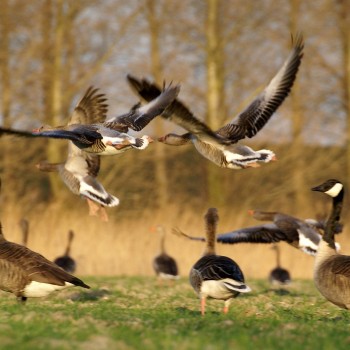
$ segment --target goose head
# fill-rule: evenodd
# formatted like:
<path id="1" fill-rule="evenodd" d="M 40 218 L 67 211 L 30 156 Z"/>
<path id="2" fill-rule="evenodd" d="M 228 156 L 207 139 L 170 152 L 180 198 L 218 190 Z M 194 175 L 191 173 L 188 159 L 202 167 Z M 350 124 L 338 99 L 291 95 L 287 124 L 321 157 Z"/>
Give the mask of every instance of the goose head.
<path id="1" fill-rule="evenodd" d="M 343 185 L 339 180 L 334 179 L 330 179 L 320 185 L 317 186 L 312 188 L 311 190 L 314 191 L 322 192 L 334 198 L 338 196 L 341 191 L 342 191 L 344 186 Z"/>

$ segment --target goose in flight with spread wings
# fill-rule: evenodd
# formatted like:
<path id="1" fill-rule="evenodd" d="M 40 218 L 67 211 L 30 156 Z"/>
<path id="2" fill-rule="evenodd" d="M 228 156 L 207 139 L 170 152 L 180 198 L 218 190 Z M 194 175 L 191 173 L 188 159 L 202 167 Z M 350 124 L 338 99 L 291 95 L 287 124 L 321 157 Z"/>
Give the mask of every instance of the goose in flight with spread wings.
<path id="1" fill-rule="evenodd" d="M 234 169 L 242 169 L 250 167 L 258 167 L 260 163 L 266 163 L 276 159 L 275 154 L 269 150 L 261 150 L 255 151 L 251 148 L 242 144 L 234 145 L 239 141 L 247 137 L 250 138 L 256 135 L 264 126 L 289 94 L 295 80 L 303 55 L 304 45 L 302 35 L 297 35 L 293 43 L 292 49 L 288 57 L 280 69 L 263 91 L 240 113 L 229 123 L 214 132 L 203 122 L 196 118 L 190 110 L 177 98 L 172 102 L 161 116 L 174 122 L 189 132 L 181 135 L 171 133 L 159 138 L 158 141 L 171 145 L 177 146 L 192 143 L 200 154 L 220 167 Z M 128 80 L 133 89 L 146 101 L 151 101 L 161 93 L 161 88 L 145 79 L 139 79 L 129 75 Z"/>
<path id="2" fill-rule="evenodd" d="M 89 87 L 82 99 L 79 101 L 74 110 L 68 125 L 55 127 L 43 126 L 31 132 L 11 129 L 7 128 L 0 128 L 0 135 L 9 134 L 20 136 L 35 137 L 43 137 L 63 139 L 67 139 L 71 141 L 80 149 L 86 152 L 101 155 L 112 155 L 119 154 L 133 148 L 141 150 L 146 148 L 152 140 L 149 136 L 145 135 L 140 138 L 132 136 L 128 134 L 129 128 L 135 131 L 141 131 L 152 119 L 161 114 L 164 110 L 176 97 L 179 91 L 179 86 L 172 86 L 171 83 L 168 87 L 164 87 L 163 91 L 153 100 L 143 106 L 140 104 L 135 105 L 128 113 L 106 120 L 106 115 L 108 108 L 104 94 L 97 94 L 98 90 L 92 87 Z"/>
<path id="3" fill-rule="evenodd" d="M 315 256 L 322 236 L 317 229 L 313 225 L 309 225 L 305 219 L 305 221 L 283 213 L 275 212 L 265 212 L 256 210 L 248 211 L 255 219 L 272 221 L 274 222 L 239 229 L 217 235 L 217 242 L 225 244 L 252 243 L 262 243 L 269 244 L 283 241 L 307 254 Z M 205 237 L 190 236 L 177 228 L 173 228 L 173 233 L 187 238 L 193 240 L 204 241 Z M 341 233 L 342 226 L 338 224 L 337 229 Z M 337 249 L 341 248 L 337 243 Z"/>

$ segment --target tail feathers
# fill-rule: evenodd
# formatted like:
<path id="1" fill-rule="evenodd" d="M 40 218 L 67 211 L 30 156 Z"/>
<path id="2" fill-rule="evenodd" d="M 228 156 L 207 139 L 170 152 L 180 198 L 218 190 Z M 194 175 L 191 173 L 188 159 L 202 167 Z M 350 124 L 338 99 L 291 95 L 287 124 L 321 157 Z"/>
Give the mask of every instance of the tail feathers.
<path id="1" fill-rule="evenodd" d="M 267 163 L 273 160 L 277 160 L 276 159 L 275 153 L 269 150 L 262 149 L 264 150 L 262 150 L 257 151 L 259 158 L 258 157 L 257 161 L 265 163 Z"/>
<path id="2" fill-rule="evenodd" d="M 84 283 L 83 281 L 78 278 L 74 276 L 71 277 L 73 278 L 69 281 L 67 282 L 74 284 L 76 286 L 82 287 L 88 289 L 90 289 L 90 286 Z"/>
<path id="3" fill-rule="evenodd" d="M 144 146 L 145 142 L 146 141 L 141 138 L 137 138 L 136 137 L 135 142 L 132 146 L 132 147 L 137 148 L 142 148 Z"/>
<path id="4" fill-rule="evenodd" d="M 242 293 L 246 293 L 251 292 L 251 288 L 245 284 L 246 283 L 236 281 L 232 279 L 230 279 L 223 281 L 223 282 L 227 289 L 234 291 L 236 291 Z"/>

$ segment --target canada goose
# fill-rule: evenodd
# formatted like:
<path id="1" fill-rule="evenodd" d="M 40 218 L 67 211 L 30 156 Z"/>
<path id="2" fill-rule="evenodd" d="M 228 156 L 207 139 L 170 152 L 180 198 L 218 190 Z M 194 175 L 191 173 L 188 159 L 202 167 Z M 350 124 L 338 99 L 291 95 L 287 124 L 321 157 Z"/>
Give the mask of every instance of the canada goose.
<path id="1" fill-rule="evenodd" d="M 135 105 L 128 113 L 104 121 L 108 108 L 104 94 L 96 94 L 98 90 L 90 86 L 84 96 L 76 106 L 70 121 L 68 125 L 55 127 L 45 126 L 31 132 L 16 130 L 5 128 L 0 128 L 0 135 L 5 134 L 12 134 L 20 136 L 57 138 L 70 140 L 79 148 L 86 152 L 101 155 L 110 155 L 119 154 L 131 148 L 141 149 L 145 149 L 152 140 L 149 136 L 145 135 L 140 138 L 136 138 L 126 133 L 130 129 L 137 131 L 142 130 L 150 121 L 163 112 L 166 107 L 172 102 L 179 92 L 179 86 L 170 86 L 164 88 L 164 89 L 158 97 L 143 106 L 139 104 Z"/>
<path id="2" fill-rule="evenodd" d="M 269 280 L 271 284 L 276 285 L 285 285 L 290 283 L 291 279 L 289 271 L 281 267 L 280 260 L 280 252 L 279 247 L 277 244 L 273 244 L 272 250 L 273 249 L 274 249 L 276 253 L 276 267 L 270 272 L 269 276 Z"/>
<path id="3" fill-rule="evenodd" d="M 325 232 L 320 243 L 318 251 L 316 256 L 314 268 L 314 280 L 316 287 L 319 291 L 327 300 L 341 308 L 350 309 L 350 256 L 338 254 L 336 250 L 334 237 L 336 226 L 340 219 L 343 202 L 344 192 L 345 192 L 343 184 L 339 181 L 335 179 L 330 179 L 320 185 L 312 188 L 312 191 L 318 191 L 326 194 L 333 198 L 333 204 L 331 213 L 327 221 Z"/>
<path id="4" fill-rule="evenodd" d="M 28 242 L 29 226 L 28 220 L 22 218 L 19 223 L 20 226 L 22 231 L 22 245 L 26 247 Z"/>
<path id="5" fill-rule="evenodd" d="M 89 154 L 76 147 L 73 143 L 69 142 L 68 147 L 68 155 L 66 161 L 62 163 L 55 163 L 39 162 L 36 166 L 42 171 L 51 172 L 53 171 L 58 172 L 65 185 L 75 194 L 86 198 L 89 208 L 90 215 L 96 215 L 100 211 L 100 216 L 103 221 L 108 221 L 108 216 L 104 207 L 113 207 L 119 205 L 119 199 L 106 191 L 102 185 L 98 182 L 96 178 L 99 172 L 100 166 L 100 156 L 93 154 Z"/>
<path id="6" fill-rule="evenodd" d="M 250 243 L 262 243 L 269 244 L 283 241 L 307 254 L 315 256 L 321 236 L 317 230 L 306 222 L 286 214 L 275 212 L 264 212 L 256 210 L 250 210 L 249 213 L 259 220 L 272 220 L 275 222 L 266 224 L 242 228 L 227 233 L 219 234 L 217 236 L 217 242 L 225 244 Z M 177 228 L 173 228 L 173 233 L 177 235 L 185 237 L 192 240 L 204 241 L 205 237 L 198 237 L 190 236 Z M 342 226 L 340 225 L 336 228 L 341 230 Z M 339 250 L 339 244 L 336 244 Z"/>
<path id="7" fill-rule="evenodd" d="M 70 257 L 70 252 L 71 246 L 74 236 L 74 232 L 70 229 L 68 235 L 68 240 L 66 249 L 64 255 L 59 257 L 54 260 L 54 263 L 59 266 L 67 272 L 70 273 L 74 273 L 76 269 L 76 263 L 74 259 Z"/>
<path id="8" fill-rule="evenodd" d="M 166 234 L 165 230 L 163 226 L 158 225 L 155 230 L 160 234 L 161 238 L 160 243 L 160 254 L 153 258 L 153 267 L 156 274 L 160 279 L 169 280 L 179 279 L 178 271 L 178 267 L 175 259 L 167 254 L 165 248 L 165 240 Z"/>
<path id="9" fill-rule="evenodd" d="M 216 208 L 209 208 L 205 216 L 206 232 L 206 247 L 203 255 L 193 266 L 190 271 L 190 282 L 193 288 L 199 296 L 201 300 L 201 314 L 204 315 L 205 311 L 206 297 L 222 300 L 224 300 L 224 313 L 228 312 L 229 306 L 233 298 L 237 297 L 241 293 L 246 293 L 252 291 L 245 283 L 243 274 L 237 263 L 228 257 L 224 256 L 216 255 L 215 248 L 215 237 L 217 224 L 219 217 Z"/>
<path id="10" fill-rule="evenodd" d="M 290 54 L 280 69 L 261 94 L 256 97 L 244 111 L 239 114 L 229 123 L 214 132 L 204 123 L 196 118 L 192 113 L 180 100 L 175 99 L 161 116 L 173 121 L 188 131 L 182 135 L 172 133 L 159 138 L 158 141 L 171 145 L 177 146 L 192 143 L 200 154 L 221 167 L 233 169 L 241 169 L 259 166 L 259 162 L 267 163 L 277 158 L 271 150 L 263 150 L 255 151 L 247 146 L 234 144 L 247 137 L 251 138 L 261 130 L 289 94 L 294 82 L 302 59 L 304 46 L 302 35 L 297 35 Z M 161 93 L 161 89 L 155 84 L 151 83 L 145 79 L 140 80 L 129 75 L 128 80 L 131 85 L 141 97 L 147 101 L 151 101 Z"/>
<path id="11" fill-rule="evenodd" d="M 3 234 L 1 223 L 0 225 L 0 289 L 4 291 L 13 293 L 20 300 L 24 302 L 29 297 L 43 297 L 54 291 L 63 289 L 72 286 L 79 286 L 85 288 L 91 288 L 81 280 L 66 272 L 55 264 L 39 254 L 23 246 L 6 240 Z"/>

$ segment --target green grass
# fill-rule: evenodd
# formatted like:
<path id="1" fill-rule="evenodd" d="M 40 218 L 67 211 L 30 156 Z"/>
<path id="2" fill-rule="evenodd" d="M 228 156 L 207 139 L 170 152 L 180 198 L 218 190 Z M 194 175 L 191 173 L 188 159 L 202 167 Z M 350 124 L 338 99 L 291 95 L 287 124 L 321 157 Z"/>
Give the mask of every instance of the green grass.
<path id="1" fill-rule="evenodd" d="M 26 305 L 20 305 L 12 294 L 0 293 L 0 349 L 122 349 L 236 349 L 350 349 L 350 313 L 334 306 L 323 299 L 314 288 L 312 281 L 295 281 L 292 286 L 285 289 L 272 289 L 266 281 L 257 280 L 248 282 L 253 289 L 252 293 L 240 296 L 232 302 L 229 313 L 225 315 L 221 313 L 223 302 L 214 300 L 207 300 L 207 314 L 202 318 L 199 312 L 199 301 L 188 283 L 187 279 L 182 279 L 171 286 L 166 285 L 160 286 L 154 278 L 138 277 L 84 278 L 93 288 L 89 291 L 76 288 L 57 293 L 43 299 L 28 299 Z"/>

